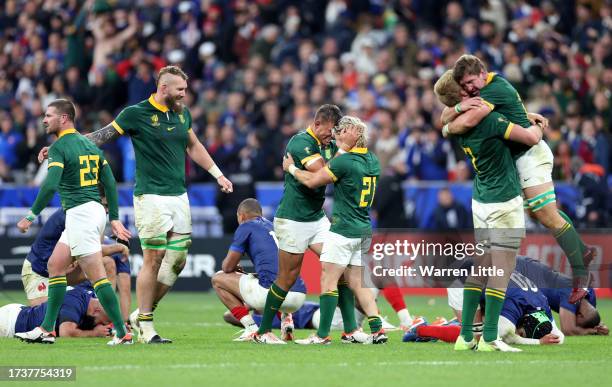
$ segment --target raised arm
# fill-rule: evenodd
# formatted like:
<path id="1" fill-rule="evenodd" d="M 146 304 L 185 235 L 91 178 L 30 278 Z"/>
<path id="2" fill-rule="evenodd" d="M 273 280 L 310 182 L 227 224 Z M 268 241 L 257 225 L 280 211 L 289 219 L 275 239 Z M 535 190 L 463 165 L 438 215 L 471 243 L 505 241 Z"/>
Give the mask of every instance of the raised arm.
<path id="1" fill-rule="evenodd" d="M 479 107 L 472 109 L 460 114 L 456 119 L 445 125 L 448 134 L 461 134 L 465 133 L 480 123 L 480 121 L 490 113 L 492 109 L 487 104 L 480 104 Z"/>
<path id="2" fill-rule="evenodd" d="M 231 193 L 233 190 L 233 186 L 230 180 L 225 177 L 201 142 L 199 140 L 192 130 L 189 130 L 188 136 L 187 153 L 192 160 L 201 167 L 209 172 L 214 177 L 221 188 L 221 191 L 225 193 Z"/>

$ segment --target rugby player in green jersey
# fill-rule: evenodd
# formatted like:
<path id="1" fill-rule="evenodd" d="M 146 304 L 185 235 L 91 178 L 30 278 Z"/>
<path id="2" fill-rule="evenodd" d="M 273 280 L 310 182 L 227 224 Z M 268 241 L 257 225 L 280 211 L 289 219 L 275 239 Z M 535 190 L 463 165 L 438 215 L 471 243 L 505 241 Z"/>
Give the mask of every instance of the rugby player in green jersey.
<path id="1" fill-rule="evenodd" d="M 572 267 L 575 287 L 569 297 L 571 303 L 577 302 L 587 294 L 588 280 L 587 268 L 595 256 L 595 249 L 585 245 L 566 214 L 557 209 L 555 192 L 552 179 L 553 155 L 545 141 L 541 141 L 530 148 L 519 143 L 512 145 L 511 149 L 519 175 L 519 181 L 526 201 L 525 206 L 536 219 L 553 233 L 559 245 L 565 253 Z M 451 121 L 447 129 L 449 133 L 462 133 L 474 126 L 493 110 L 506 116 L 510 121 L 526 127 L 533 121 L 541 121 L 546 129 L 547 119 L 533 113 L 527 113 L 518 93 L 510 83 L 498 74 L 487 72 L 485 66 L 477 57 L 470 55 L 463 55 L 455 64 L 453 71 L 454 78 L 471 97 L 479 96 L 484 104 L 480 106 L 466 104 L 465 108 L 472 107 L 464 113 L 463 103 L 457 104 L 454 109 L 445 109 L 442 120 Z"/>
<path id="2" fill-rule="evenodd" d="M 472 276 L 467 278 L 464 287 L 461 333 L 455 345 L 455 350 L 466 350 L 478 348 L 479 351 L 494 351 L 517 352 L 521 350 L 510 347 L 498 338 L 498 322 L 510 276 L 516 264 L 516 255 L 525 234 L 525 224 L 521 193 L 516 167 L 509 147 L 515 143 L 533 146 L 541 140 L 542 128 L 536 125 L 525 128 L 508 120 L 505 116 L 497 112 L 490 112 L 474 129 L 458 136 L 465 153 L 470 159 L 476 174 L 473 185 L 472 210 L 476 241 L 485 245 L 486 255 L 474 257 L 475 265 L 482 268 L 502 269 L 502 275 Z M 450 69 L 435 84 L 434 91 L 439 100 L 447 106 L 453 106 L 469 97 L 455 81 Z M 482 291 L 485 287 L 485 314 L 483 336 L 478 345 L 473 336 L 473 321 L 481 297 Z"/>
<path id="3" fill-rule="evenodd" d="M 387 341 L 373 293 L 361 285 L 363 270 L 362 255 L 367 253 L 371 244 L 372 232 L 369 211 L 373 201 L 381 166 L 376 156 L 367 150 L 367 126 L 358 118 L 346 115 L 339 122 L 334 132 L 338 147 L 344 152 L 331 160 L 327 166 L 315 172 L 297 169 L 290 153 L 283 160 L 283 169 L 293 176 L 297 181 L 310 189 L 324 187 L 330 183 L 334 183 L 334 202 L 331 228 L 326 236 L 320 258 L 322 265 L 320 308 L 320 323 L 317 333 L 295 343 L 307 345 L 314 344 L 324 345 L 332 343 L 329 334 L 335 309 L 338 302 L 338 281 L 343 274 L 350 288 L 354 293 L 368 318 L 371 334 L 367 343 L 382 344 Z"/>
<path id="4" fill-rule="evenodd" d="M 29 214 L 18 222 L 17 226 L 22 232 L 26 232 L 34 220 L 46 206 L 58 188 L 63 209 L 66 213 L 65 229 L 57 243 L 69 245 L 71 255 L 53 254 L 48 263 L 49 278 L 48 303 L 43 323 L 32 331 L 15 334 L 16 337 L 28 342 L 45 343 L 51 344 L 55 342 L 55 324 L 66 293 L 67 282 L 66 271 L 74 258 L 93 285 L 95 292 L 116 330 L 115 336 L 108 345 L 132 344 L 132 335 L 126 329 L 121 313 L 119 303 L 105 270 L 102 260 L 101 242 L 106 224 L 106 210 L 102 204 L 98 187 L 98 180 L 103 184 L 107 199 L 112 230 L 119 238 L 127 240 L 132 236 L 119 220 L 118 213 L 118 197 L 114 178 L 110 167 L 105 159 L 101 150 L 90 141 L 76 131 L 74 123 L 76 112 L 74 105 L 69 100 L 59 99 L 50 103 L 45 113 L 43 124 L 46 128 L 47 134 L 55 134 L 59 137 L 49 149 L 48 175 L 43 183 Z"/>
<path id="5" fill-rule="evenodd" d="M 312 189 L 300 184 L 289 173 L 285 173 L 284 193 L 274 218 L 274 229 L 279 245 L 279 265 L 278 276 L 271 286 L 267 296 L 261 323 L 258 332 L 253 335 L 253 341 L 266 344 L 285 344 L 285 340 L 289 338 L 285 333 L 292 322 L 281 318 L 281 340 L 271 332 L 273 318 L 284 301 L 288 290 L 293 286 L 300 271 L 304 253 L 308 249 L 320 256 L 325 234 L 329 229 L 330 224 L 322 209 L 325 198 L 325 186 Z M 335 156 L 338 147 L 332 142 L 332 129 L 341 117 L 340 109 L 334 105 L 326 104 L 318 108 L 311 126 L 292 137 L 287 145 L 286 152 L 298 161 L 300 170 L 317 171 L 323 168 L 328 160 Z M 354 295 L 343 280 L 339 285 L 339 296 L 338 303 L 343 316 L 344 330 L 343 340 L 349 342 L 364 342 L 368 336 L 357 328 L 354 312 Z"/>
<path id="6" fill-rule="evenodd" d="M 156 93 L 140 103 L 126 107 L 111 124 L 86 136 L 99 146 L 124 134 L 131 137 L 136 159 L 136 175 L 134 191 L 134 204 L 135 222 L 143 251 L 143 264 L 138 274 L 136 284 L 138 309 L 129 317 L 133 327 L 139 331 L 138 341 L 152 344 L 172 342 L 159 336 L 153 325 L 153 311 L 161 299 L 176 281 L 185 264 L 188 249 L 191 244 L 191 217 L 185 179 L 185 156 L 187 155 L 200 166 L 205 169 L 217 180 L 222 192 L 232 192 L 232 183 L 224 176 L 191 128 L 192 122 L 189 110 L 182 103 L 187 87 L 187 76 L 178 66 L 168 66 L 161 69 L 158 76 Z M 38 158 L 43 158 L 45 154 L 44 148 Z"/>

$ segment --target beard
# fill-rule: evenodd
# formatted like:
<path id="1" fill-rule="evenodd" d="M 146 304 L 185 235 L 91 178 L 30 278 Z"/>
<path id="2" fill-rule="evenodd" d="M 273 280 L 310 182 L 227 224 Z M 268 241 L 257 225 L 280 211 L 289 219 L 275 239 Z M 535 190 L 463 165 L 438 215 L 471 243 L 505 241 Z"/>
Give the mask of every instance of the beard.
<path id="1" fill-rule="evenodd" d="M 182 102 L 175 97 L 168 95 L 165 99 L 165 105 L 169 108 L 176 113 L 182 113 L 183 111 L 184 106 Z"/>

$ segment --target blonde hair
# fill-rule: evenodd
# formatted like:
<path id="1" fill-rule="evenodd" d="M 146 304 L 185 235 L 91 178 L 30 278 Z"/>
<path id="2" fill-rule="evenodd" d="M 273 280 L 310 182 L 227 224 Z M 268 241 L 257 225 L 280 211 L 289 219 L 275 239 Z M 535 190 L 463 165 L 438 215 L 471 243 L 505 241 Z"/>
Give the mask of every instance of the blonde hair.
<path id="1" fill-rule="evenodd" d="M 160 79 L 161 81 L 163 75 L 168 74 L 169 74 L 181 77 L 183 80 L 187 81 L 188 77 L 186 73 L 181 69 L 177 66 L 171 65 L 170 66 L 166 66 L 160 69 L 157 79 L 157 85 L 159 85 Z"/>
<path id="2" fill-rule="evenodd" d="M 343 129 L 347 129 L 352 126 L 357 128 L 359 132 L 359 137 L 356 142 L 355 147 L 363 148 L 367 147 L 368 141 L 368 129 L 366 124 L 361 120 L 357 117 L 351 116 L 343 116 L 338 123 L 337 130 L 340 131 Z"/>
<path id="3" fill-rule="evenodd" d="M 434 92 L 439 101 L 443 104 L 447 106 L 453 106 L 461 102 L 461 86 L 457 83 L 453 77 L 453 70 L 447 70 L 437 81 L 434 86 Z"/>

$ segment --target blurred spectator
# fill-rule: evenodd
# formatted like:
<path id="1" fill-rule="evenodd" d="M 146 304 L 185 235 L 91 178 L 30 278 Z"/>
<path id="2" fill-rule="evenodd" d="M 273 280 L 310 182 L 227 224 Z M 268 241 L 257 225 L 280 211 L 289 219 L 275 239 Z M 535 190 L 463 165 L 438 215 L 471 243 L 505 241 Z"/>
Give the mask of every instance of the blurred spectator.
<path id="1" fill-rule="evenodd" d="M 308 126 L 313 108 L 323 103 L 337 103 L 345 113 L 359 115 L 371 128 L 370 148 L 376 152 L 387 171 L 402 157 L 408 179 L 469 181 L 472 172 L 455 140 L 439 138 L 441 106 L 432 94 L 432 84 L 464 51 L 480 56 L 491 70 L 503 74 L 519 91 L 528 110 L 545 114 L 552 124 L 544 135 L 556 155 L 554 177 L 568 182 L 576 178 L 575 159 L 602 166 L 605 181 L 611 172 L 612 78 L 612 5 L 610 1 L 531 1 L 471 0 L 387 1 L 305 0 L 298 2 L 195 0 L 144 0 L 100 1 L 8 0 L 0 4 L 0 121 L 5 121 L 0 140 L 2 181 L 31 178 L 32 158 L 27 156 L 45 140 L 39 116 L 50 101 L 61 96 L 71 98 L 78 106 L 78 128 L 84 132 L 99 128 L 126 106 L 147 98 L 154 89 L 156 72 L 169 62 L 181 65 L 190 77 L 186 101 L 190 106 L 194 130 L 212 153 L 218 152 L 223 161 L 218 161 L 226 173 L 251 173 L 256 180 L 282 180 L 280 157 L 289 137 Z M 133 179 L 133 155 L 127 139 L 104 149 L 120 182 Z M 198 167 L 189 170 L 190 181 L 211 181 Z"/>
<path id="2" fill-rule="evenodd" d="M 0 157 L 4 162 L 7 167 L 12 168 L 16 167 L 18 161 L 17 152 L 17 148 L 23 139 L 23 135 L 15 129 L 14 123 L 10 115 L 4 112 L 0 118 Z"/>
<path id="3" fill-rule="evenodd" d="M 438 206 L 433 215 L 433 228 L 440 231 L 449 230 L 466 230 L 472 228 L 471 215 L 465 207 L 455 201 L 453 195 L 448 188 L 443 188 L 438 191 Z"/>
<path id="4" fill-rule="evenodd" d="M 454 167 L 456 161 L 449 142 L 441 137 L 438 131 L 433 129 L 429 129 L 424 133 L 415 132 L 415 141 L 408 149 L 407 158 L 408 172 L 409 176 L 417 178 L 421 180 L 448 180 L 448 171 Z"/>

